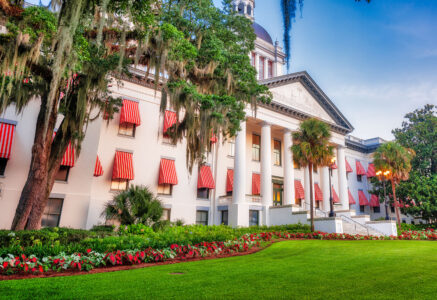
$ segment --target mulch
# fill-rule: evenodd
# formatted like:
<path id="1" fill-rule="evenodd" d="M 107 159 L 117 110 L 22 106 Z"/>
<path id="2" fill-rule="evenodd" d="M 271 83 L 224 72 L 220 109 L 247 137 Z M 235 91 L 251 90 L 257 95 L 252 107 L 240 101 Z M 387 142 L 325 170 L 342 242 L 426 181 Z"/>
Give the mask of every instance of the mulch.
<path id="1" fill-rule="evenodd" d="M 218 255 L 214 255 L 206 257 L 182 258 L 176 258 L 172 260 L 162 262 L 150 263 L 144 263 L 133 265 L 117 265 L 113 266 L 111 265 L 103 267 L 96 268 L 89 271 L 67 270 L 59 272 L 50 270 L 41 274 L 37 274 L 19 273 L 8 275 L 0 275 L 0 281 L 7 280 L 16 280 L 34 278 L 44 278 L 66 276 L 73 276 L 93 274 L 108 272 L 112 272 L 126 270 L 130 270 L 164 265 L 177 264 L 177 263 L 216 259 L 238 256 L 241 256 L 253 254 L 267 248 L 274 243 L 281 241 L 286 239 L 277 239 L 279 240 L 272 241 L 264 247 L 253 247 L 247 251 L 243 252 L 237 252 L 228 254 Z"/>

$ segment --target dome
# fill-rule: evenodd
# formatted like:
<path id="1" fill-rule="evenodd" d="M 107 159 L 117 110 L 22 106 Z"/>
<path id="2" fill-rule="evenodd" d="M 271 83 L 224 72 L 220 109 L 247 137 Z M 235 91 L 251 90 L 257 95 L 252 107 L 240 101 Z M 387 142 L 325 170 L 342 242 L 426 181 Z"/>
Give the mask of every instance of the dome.
<path id="1" fill-rule="evenodd" d="M 270 35 L 267 31 L 267 30 L 262 27 L 262 26 L 255 22 L 253 24 L 253 28 L 256 35 L 256 36 L 273 45 L 273 41 Z"/>

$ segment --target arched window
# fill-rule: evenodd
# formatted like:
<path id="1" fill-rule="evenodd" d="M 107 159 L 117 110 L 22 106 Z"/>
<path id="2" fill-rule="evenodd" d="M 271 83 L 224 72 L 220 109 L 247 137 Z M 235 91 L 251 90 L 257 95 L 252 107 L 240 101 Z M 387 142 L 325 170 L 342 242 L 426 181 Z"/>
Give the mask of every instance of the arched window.
<path id="1" fill-rule="evenodd" d="M 240 14 L 244 14 L 244 8 L 245 4 L 244 3 L 240 3 L 238 6 L 238 11 Z"/>
<path id="2" fill-rule="evenodd" d="M 252 9 L 251 5 L 248 5 L 247 8 L 247 15 L 252 16 Z"/>

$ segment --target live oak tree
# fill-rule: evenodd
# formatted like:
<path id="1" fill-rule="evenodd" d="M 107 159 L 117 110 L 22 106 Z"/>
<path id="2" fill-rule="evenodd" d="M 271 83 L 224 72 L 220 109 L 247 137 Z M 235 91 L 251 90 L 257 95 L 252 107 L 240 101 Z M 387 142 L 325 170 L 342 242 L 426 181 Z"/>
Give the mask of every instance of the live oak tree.
<path id="1" fill-rule="evenodd" d="M 314 231 L 314 214 L 313 179 L 313 171 L 314 167 L 319 167 L 328 166 L 331 164 L 331 160 L 333 156 L 333 147 L 329 142 L 331 135 L 329 126 L 324 122 L 314 118 L 310 118 L 301 123 L 298 131 L 293 132 L 293 145 L 291 148 L 293 155 L 293 159 L 298 167 L 307 167 L 309 172 L 310 191 L 310 206 L 311 230 Z"/>
<path id="2" fill-rule="evenodd" d="M 0 93 L 2 110 L 13 104 L 18 112 L 22 111 L 30 101 L 41 101 L 37 122 L 31 162 L 27 180 L 21 195 L 12 226 L 14 230 L 39 228 L 44 209 L 65 151 L 70 141 L 78 154 L 88 123 L 104 112 L 110 116 L 117 111 L 120 101 L 111 97 L 107 87 L 113 73 L 116 78 L 121 73 L 127 73 L 126 64 L 140 64 L 148 66 L 155 74 L 155 87 L 163 89 L 162 111 L 168 105 L 185 116 L 169 133 L 175 139 L 187 138 L 187 162 L 190 168 L 197 162 L 201 162 L 208 146 L 211 132 L 233 135 L 239 128 L 239 122 L 244 119 L 244 108 L 249 103 L 254 104 L 258 101 L 268 101 L 270 96 L 266 88 L 257 84 L 254 69 L 250 66 L 248 52 L 253 49 L 255 37 L 247 20 L 230 12 L 228 4 L 223 11 L 216 10 L 210 0 L 180 1 L 159 1 L 135 0 L 112 1 L 71 0 L 67 1 L 56 1 L 55 6 L 59 8 L 55 14 L 41 7 L 22 8 L 22 1 L 4 1 L 0 3 L 7 22 L 8 34 L 0 36 L 1 80 Z M 54 131 L 58 118 L 60 123 L 55 138 Z"/>

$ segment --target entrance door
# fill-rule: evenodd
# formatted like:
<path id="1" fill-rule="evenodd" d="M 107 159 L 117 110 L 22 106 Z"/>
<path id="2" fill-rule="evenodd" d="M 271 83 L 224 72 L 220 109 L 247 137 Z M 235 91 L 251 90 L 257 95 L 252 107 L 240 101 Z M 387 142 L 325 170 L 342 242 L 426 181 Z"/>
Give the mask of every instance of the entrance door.
<path id="1" fill-rule="evenodd" d="M 282 206 L 283 200 L 283 184 L 281 183 L 273 183 L 273 205 L 276 206 Z"/>

